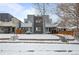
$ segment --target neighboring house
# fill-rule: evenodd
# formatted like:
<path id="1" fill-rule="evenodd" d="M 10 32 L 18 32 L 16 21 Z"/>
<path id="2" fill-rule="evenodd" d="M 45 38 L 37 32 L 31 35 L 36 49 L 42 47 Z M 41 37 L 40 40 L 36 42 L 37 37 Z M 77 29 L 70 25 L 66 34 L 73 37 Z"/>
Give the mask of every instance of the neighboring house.
<path id="1" fill-rule="evenodd" d="M 21 21 L 16 18 L 8 13 L 0 13 L 0 33 L 15 33 L 15 29 L 18 27 L 20 27 L 20 25 Z"/>

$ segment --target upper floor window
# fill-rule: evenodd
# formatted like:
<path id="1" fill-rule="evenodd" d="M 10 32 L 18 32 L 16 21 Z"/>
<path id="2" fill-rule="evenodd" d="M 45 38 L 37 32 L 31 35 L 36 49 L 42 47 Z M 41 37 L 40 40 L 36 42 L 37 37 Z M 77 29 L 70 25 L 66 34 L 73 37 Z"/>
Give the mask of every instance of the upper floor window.
<path id="1" fill-rule="evenodd" d="M 36 20 L 36 23 L 41 23 L 41 22 L 40 18 L 39 20 Z"/>

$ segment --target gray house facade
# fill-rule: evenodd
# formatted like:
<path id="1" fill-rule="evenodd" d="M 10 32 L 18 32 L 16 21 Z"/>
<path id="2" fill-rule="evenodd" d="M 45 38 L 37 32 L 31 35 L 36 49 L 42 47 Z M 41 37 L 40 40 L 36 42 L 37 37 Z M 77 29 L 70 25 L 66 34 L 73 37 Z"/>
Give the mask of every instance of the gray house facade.
<path id="1" fill-rule="evenodd" d="M 34 27 L 33 25 L 34 29 L 34 33 L 37 33 L 42 34 L 44 32 L 43 29 L 43 18 L 39 16 L 35 17 L 34 18 Z"/>
<path id="2" fill-rule="evenodd" d="M 33 15 L 27 15 L 27 19 L 24 19 L 24 23 L 21 23 L 21 28 L 26 30 L 25 34 L 26 33 L 37 34 L 43 34 L 50 33 L 50 28 L 54 27 L 53 26 L 52 21 L 49 17 L 48 15 L 37 16 Z"/>

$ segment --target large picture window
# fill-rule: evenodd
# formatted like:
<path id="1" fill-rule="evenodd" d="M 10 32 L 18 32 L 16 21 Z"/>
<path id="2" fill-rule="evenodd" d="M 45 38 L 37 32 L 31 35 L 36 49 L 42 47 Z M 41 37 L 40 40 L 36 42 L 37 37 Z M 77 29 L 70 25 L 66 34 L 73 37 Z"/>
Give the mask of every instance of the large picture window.
<path id="1" fill-rule="evenodd" d="M 41 27 L 36 27 L 36 31 L 41 31 Z"/>

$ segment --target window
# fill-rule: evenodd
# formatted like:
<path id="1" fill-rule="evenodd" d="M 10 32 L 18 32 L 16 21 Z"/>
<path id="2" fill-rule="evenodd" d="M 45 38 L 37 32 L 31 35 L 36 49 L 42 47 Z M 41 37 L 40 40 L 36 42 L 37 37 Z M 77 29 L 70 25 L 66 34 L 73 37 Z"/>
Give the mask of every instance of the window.
<path id="1" fill-rule="evenodd" d="M 49 28 L 46 28 L 46 31 L 49 31 Z"/>
<path id="2" fill-rule="evenodd" d="M 36 20 L 36 23 L 41 23 L 41 20 Z"/>
<path id="3" fill-rule="evenodd" d="M 41 31 L 41 27 L 36 27 L 36 31 Z"/>

